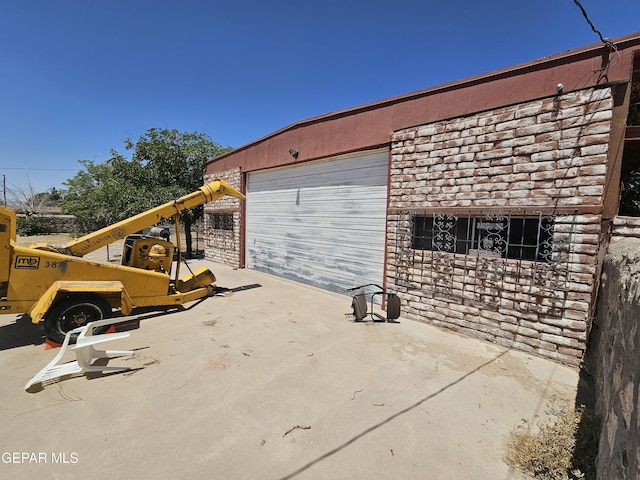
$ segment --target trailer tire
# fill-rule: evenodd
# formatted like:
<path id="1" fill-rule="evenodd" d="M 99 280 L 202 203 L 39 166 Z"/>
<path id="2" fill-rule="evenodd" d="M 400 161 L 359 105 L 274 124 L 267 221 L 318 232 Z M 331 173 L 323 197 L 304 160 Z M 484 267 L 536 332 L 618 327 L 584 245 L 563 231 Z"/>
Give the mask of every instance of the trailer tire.
<path id="1" fill-rule="evenodd" d="M 88 295 L 80 295 L 76 296 L 69 296 L 57 302 L 47 313 L 44 318 L 44 327 L 48 338 L 57 343 L 63 343 L 67 332 L 79 327 L 83 326 L 90 322 L 105 319 L 111 317 L 112 313 L 112 309 L 108 302 L 101 297 Z M 102 326 L 94 328 L 94 333 L 103 333 L 107 331 L 110 326 Z M 69 343 L 75 344 L 78 334 L 71 335 Z"/>

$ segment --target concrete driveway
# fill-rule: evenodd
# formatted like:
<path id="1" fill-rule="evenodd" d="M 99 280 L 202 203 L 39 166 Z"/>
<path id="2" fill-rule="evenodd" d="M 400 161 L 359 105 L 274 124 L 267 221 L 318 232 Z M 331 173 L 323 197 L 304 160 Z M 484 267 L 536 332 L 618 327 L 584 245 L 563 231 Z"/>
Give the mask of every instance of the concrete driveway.
<path id="1" fill-rule="evenodd" d="M 502 461 L 508 432 L 525 420 L 533 422 L 553 404 L 575 400 L 578 371 L 546 360 L 408 320 L 398 323 L 353 323 L 344 314 L 350 310 L 350 298 L 256 272 L 203 262 L 215 272 L 219 285 L 236 290 L 224 297 L 213 297 L 174 313 L 141 315 L 140 327 L 128 338 L 109 344 L 108 349 L 138 349 L 133 357 L 110 360 L 111 365 L 126 364 L 138 369 L 133 372 L 73 377 L 27 394 L 22 386 L 56 354 L 43 348 L 40 328 L 16 322 L 16 316 L 0 316 L 0 380 L 2 384 L 0 408 L 0 478 L 121 479 L 434 479 L 504 480 L 522 477 Z"/>

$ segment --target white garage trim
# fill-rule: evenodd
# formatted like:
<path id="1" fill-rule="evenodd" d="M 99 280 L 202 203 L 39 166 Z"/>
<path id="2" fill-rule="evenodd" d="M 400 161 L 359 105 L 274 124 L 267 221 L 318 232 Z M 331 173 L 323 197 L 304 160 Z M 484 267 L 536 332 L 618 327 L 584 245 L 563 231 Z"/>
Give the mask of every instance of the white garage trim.
<path id="1" fill-rule="evenodd" d="M 371 283 L 382 284 L 384 272 L 384 259 L 388 174 L 388 149 L 251 173 L 247 177 L 246 224 L 246 251 L 247 267 L 338 292 L 360 284 Z"/>

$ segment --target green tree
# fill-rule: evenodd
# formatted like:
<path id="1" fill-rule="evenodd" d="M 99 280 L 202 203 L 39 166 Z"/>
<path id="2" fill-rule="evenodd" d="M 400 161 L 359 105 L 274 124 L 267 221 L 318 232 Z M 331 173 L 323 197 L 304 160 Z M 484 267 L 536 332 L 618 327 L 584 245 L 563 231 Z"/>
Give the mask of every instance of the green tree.
<path id="1" fill-rule="evenodd" d="M 619 214 L 625 216 L 640 216 L 640 167 L 628 172 L 622 179 L 622 187 L 620 199 Z"/>
<path id="2" fill-rule="evenodd" d="M 34 195 L 33 200 L 36 203 L 42 204 L 46 206 L 53 206 L 57 205 L 61 198 L 60 192 L 54 186 L 45 192 L 41 192 Z"/>
<path id="3" fill-rule="evenodd" d="M 136 179 L 136 184 L 144 193 L 141 197 L 154 200 L 156 206 L 193 192 L 202 186 L 204 163 L 208 159 L 229 151 L 231 147 L 223 147 L 212 140 L 208 135 L 196 132 L 184 133 L 174 129 L 163 129 L 153 128 L 146 131 L 135 143 L 130 139 L 125 140 L 125 148 L 133 151 L 131 162 L 127 162 L 121 157 L 118 161 L 118 168 L 144 174 Z M 199 206 L 181 214 L 181 220 L 184 226 L 187 258 L 192 257 L 192 238 L 191 229 L 194 223 L 202 217 L 203 207 Z"/>
<path id="4" fill-rule="evenodd" d="M 65 210 L 81 218 L 100 220 L 102 226 L 115 222 L 196 191 L 203 183 L 203 170 L 205 161 L 231 149 L 214 142 L 208 135 L 196 132 L 185 133 L 172 129 L 153 128 L 148 130 L 135 141 L 128 139 L 124 140 L 125 149 L 133 152 L 130 160 L 115 150 L 111 152 L 112 158 L 100 165 L 86 160 L 79 162 L 86 168 L 64 184 L 67 188 L 61 204 Z M 192 256 L 192 242 L 191 227 L 202 215 L 203 208 L 199 207 L 181 214 L 181 220 L 184 226 L 187 258 Z"/>
<path id="5" fill-rule="evenodd" d="M 138 213 L 136 205 L 132 201 L 136 196 L 133 190 L 132 183 L 121 174 L 114 165 L 122 159 L 117 152 L 112 151 L 113 157 L 105 162 L 100 164 L 87 160 L 78 161 L 85 169 L 80 171 L 72 178 L 64 182 L 66 188 L 59 203 L 63 211 L 76 216 L 85 230 L 92 230 L 103 227 Z"/>

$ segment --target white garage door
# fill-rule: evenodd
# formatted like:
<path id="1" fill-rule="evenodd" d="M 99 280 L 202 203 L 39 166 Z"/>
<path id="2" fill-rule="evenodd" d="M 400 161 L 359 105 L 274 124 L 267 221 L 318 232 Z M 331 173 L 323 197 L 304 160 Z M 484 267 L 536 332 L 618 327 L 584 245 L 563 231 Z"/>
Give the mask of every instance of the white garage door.
<path id="1" fill-rule="evenodd" d="M 383 277 L 388 171 L 388 150 L 385 150 L 257 172 L 248 174 L 246 209 L 246 258 L 248 267 L 337 292 L 362 284 L 375 283 L 382 285 Z"/>

